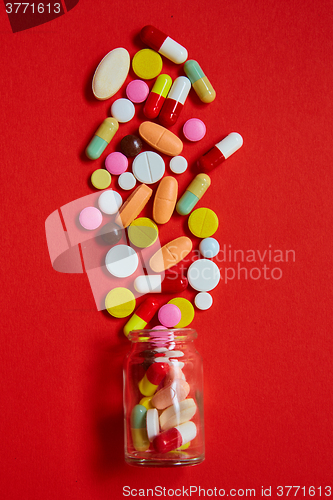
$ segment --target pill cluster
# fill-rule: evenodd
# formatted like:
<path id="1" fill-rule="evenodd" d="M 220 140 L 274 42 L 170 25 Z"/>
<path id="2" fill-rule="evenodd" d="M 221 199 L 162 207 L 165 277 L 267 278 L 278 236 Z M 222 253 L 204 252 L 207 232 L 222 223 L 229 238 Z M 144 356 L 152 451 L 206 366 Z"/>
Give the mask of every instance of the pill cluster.
<path id="1" fill-rule="evenodd" d="M 170 170 L 177 176 L 187 169 L 187 160 L 182 156 L 183 142 L 179 137 L 169 130 L 178 120 L 192 87 L 202 102 L 209 103 L 214 101 L 217 94 L 196 60 L 187 60 L 188 54 L 185 48 L 153 26 L 145 26 L 140 33 L 142 41 L 149 47 L 138 51 L 132 59 L 125 48 L 112 49 L 102 60 L 94 73 L 92 87 L 95 97 L 100 100 L 108 99 L 117 93 L 125 83 L 131 65 L 137 78 L 129 82 L 126 88 L 126 98 L 116 99 L 111 106 L 111 116 L 105 119 L 86 148 L 86 156 L 92 160 L 98 160 L 121 126 L 135 116 L 135 104 L 144 103 L 142 111 L 147 119 L 140 124 L 137 135 L 127 135 L 120 140 L 120 151 L 112 151 L 105 159 L 105 168 L 96 169 L 91 176 L 91 183 L 97 189 L 103 190 L 98 199 L 98 207 L 85 207 L 79 215 L 80 225 L 87 230 L 94 230 L 101 226 L 105 215 L 114 215 L 114 219 L 103 227 L 103 238 L 111 247 L 105 255 L 105 268 L 115 278 L 127 278 L 136 273 L 140 265 L 140 251 L 154 246 L 158 240 L 159 228 L 168 223 L 174 211 L 183 216 L 188 216 L 188 228 L 194 236 L 201 238 L 199 249 L 202 257 L 190 264 L 186 278 L 180 272 L 176 277 L 170 270 L 192 252 L 192 240 L 186 236 L 176 237 L 154 252 L 148 260 L 148 274 L 136 275 L 131 287 L 115 287 L 105 296 L 105 306 L 110 315 L 119 318 L 130 316 L 136 308 L 136 296 L 149 293 L 181 293 L 189 285 L 198 292 L 193 302 L 198 309 L 205 310 L 211 307 L 213 300 L 209 292 L 216 287 L 220 279 L 219 267 L 211 260 L 219 252 L 219 242 L 212 237 L 218 228 L 218 216 L 210 209 L 205 207 L 193 210 L 212 183 L 208 173 L 241 147 L 243 142 L 240 134 L 232 132 L 196 161 L 199 172 L 188 186 L 184 194 L 178 199 L 178 182 L 175 176 L 165 175 L 166 167 L 162 154 L 170 157 Z M 194 317 L 194 308 L 189 300 L 177 296 L 165 304 L 154 296 L 145 299 L 124 326 L 124 332 L 126 336 L 133 330 L 144 329 L 156 313 L 163 328 L 181 328 L 189 325 Z M 206 126 L 200 118 L 192 117 L 183 125 L 183 133 L 188 142 L 200 141 L 206 135 Z M 161 55 L 178 65 L 182 63 L 185 76 L 178 76 L 173 83 L 170 75 L 162 74 L 163 62 Z M 153 202 L 152 218 L 138 217 L 153 195 L 153 189 L 149 186 L 158 183 Z M 124 202 L 118 192 L 109 188 L 112 176 L 118 176 L 119 187 L 124 190 L 132 191 Z M 121 234 L 125 229 L 130 245 L 120 244 Z M 145 80 L 156 79 L 151 91 Z M 132 158 L 132 172 L 128 172 L 129 158 Z M 154 150 L 142 151 L 144 145 Z"/>
<path id="2" fill-rule="evenodd" d="M 130 340 L 139 341 L 139 345 L 130 358 L 132 362 L 127 361 L 125 371 L 128 376 L 125 380 L 125 454 L 127 462 L 132 463 L 149 461 L 156 465 L 169 465 L 175 462 L 184 465 L 192 463 L 200 463 L 204 458 L 202 391 L 201 369 L 198 354 L 191 347 L 191 342 L 187 342 L 187 333 L 190 329 L 168 330 L 160 325 L 151 330 L 142 332 L 146 338 L 140 339 L 141 334 L 137 332 L 130 333 Z M 140 340 L 146 340 L 144 349 L 140 350 Z M 158 319 L 164 316 L 161 308 Z M 141 366 L 145 370 L 142 375 Z"/>

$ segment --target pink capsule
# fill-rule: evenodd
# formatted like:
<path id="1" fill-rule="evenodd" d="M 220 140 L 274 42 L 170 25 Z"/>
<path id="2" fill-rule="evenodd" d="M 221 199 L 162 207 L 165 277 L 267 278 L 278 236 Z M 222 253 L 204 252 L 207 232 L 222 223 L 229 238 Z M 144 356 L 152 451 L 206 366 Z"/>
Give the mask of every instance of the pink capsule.
<path id="1" fill-rule="evenodd" d="M 175 124 L 182 110 L 187 97 L 189 92 L 191 88 L 191 82 L 187 77 L 181 76 L 176 79 L 173 83 L 168 95 L 162 107 L 161 111 L 159 115 L 159 120 L 162 126 L 168 128 Z"/>

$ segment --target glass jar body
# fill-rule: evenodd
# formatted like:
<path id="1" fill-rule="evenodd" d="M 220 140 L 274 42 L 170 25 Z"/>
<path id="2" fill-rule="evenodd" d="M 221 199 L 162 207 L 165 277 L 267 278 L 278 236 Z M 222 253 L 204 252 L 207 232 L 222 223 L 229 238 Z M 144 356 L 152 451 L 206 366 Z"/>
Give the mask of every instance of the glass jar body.
<path id="1" fill-rule="evenodd" d="M 124 361 L 124 410 L 125 456 L 126 462 L 133 465 L 156 466 L 162 467 L 196 465 L 204 460 L 204 423 L 203 400 L 203 371 L 202 358 L 195 348 L 193 341 L 197 335 L 194 329 L 183 329 L 167 330 L 144 330 L 132 332 L 129 337 L 132 342 L 131 350 Z"/>

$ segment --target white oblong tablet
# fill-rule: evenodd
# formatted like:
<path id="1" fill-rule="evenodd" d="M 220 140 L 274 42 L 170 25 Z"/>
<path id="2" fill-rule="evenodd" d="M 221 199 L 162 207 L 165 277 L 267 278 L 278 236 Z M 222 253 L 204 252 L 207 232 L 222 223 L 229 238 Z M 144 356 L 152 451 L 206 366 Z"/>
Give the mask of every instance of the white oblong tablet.
<path id="1" fill-rule="evenodd" d="M 213 303 L 213 299 L 211 295 L 207 292 L 199 292 L 195 297 L 194 302 L 196 307 L 201 310 L 205 310 L 209 309 L 212 305 Z"/>
<path id="2" fill-rule="evenodd" d="M 150 442 L 152 442 L 155 437 L 159 434 L 159 421 L 158 410 L 155 408 L 151 409 L 148 409 L 146 415 L 146 421 L 147 435 Z"/>
<path id="3" fill-rule="evenodd" d="M 134 287 L 137 292 L 142 293 L 144 294 L 153 292 L 155 293 L 159 293 L 162 291 L 161 288 L 162 279 L 161 275 L 156 274 L 158 275 L 141 275 L 137 277 L 134 281 Z"/>
<path id="4" fill-rule="evenodd" d="M 121 88 L 127 77 L 130 66 L 130 56 L 127 50 L 123 48 L 116 48 L 108 53 L 99 64 L 95 72 L 92 83 L 92 88 L 94 96 L 100 100 L 105 100 L 113 96 Z"/>
<path id="5" fill-rule="evenodd" d="M 132 165 L 132 169 L 133 173 L 137 180 L 145 184 L 152 184 L 160 180 L 163 176 L 165 172 L 165 164 L 163 158 L 158 154 L 151 151 L 141 153 L 135 157 Z"/>
<path id="6" fill-rule="evenodd" d="M 175 358 L 184 356 L 184 353 L 181 351 L 169 351 L 164 355 L 167 357 L 172 358 L 170 357 Z"/>
<path id="7" fill-rule="evenodd" d="M 130 172 L 125 172 L 121 174 L 118 179 L 118 185 L 124 190 L 130 190 L 134 188 L 136 184 L 136 179 L 132 173 Z"/>
<path id="8" fill-rule="evenodd" d="M 110 189 L 101 193 L 101 194 L 98 199 L 98 205 L 101 211 L 105 213 L 105 214 L 109 214 L 111 215 L 117 213 L 117 212 L 122 204 L 122 198 L 120 194 L 116 191 Z"/>
<path id="9" fill-rule="evenodd" d="M 124 98 L 120 98 L 113 102 L 111 106 L 111 115 L 120 123 L 126 123 L 128 122 L 134 117 L 135 113 L 135 108 L 133 103 L 128 99 Z"/>
<path id="10" fill-rule="evenodd" d="M 185 172 L 188 166 L 188 163 L 185 157 L 178 155 L 180 156 L 175 156 L 171 159 L 169 164 L 170 168 L 170 169 L 173 173 L 180 174 Z"/>
<path id="11" fill-rule="evenodd" d="M 138 266 L 139 262 L 138 256 L 133 248 L 126 245 L 121 244 L 113 247 L 109 250 L 106 256 L 105 260 L 105 264 L 108 271 L 114 276 L 120 278 L 124 278 L 129 276 L 133 274 L 136 270 Z"/>
<path id="12" fill-rule="evenodd" d="M 188 270 L 187 276 L 189 283 L 194 290 L 207 292 L 215 288 L 220 280 L 220 272 L 218 266 L 213 262 L 207 259 L 199 259 L 192 263 Z"/>
<path id="13" fill-rule="evenodd" d="M 197 408 L 194 399 L 189 398 L 180 402 L 179 404 L 170 406 L 161 413 L 160 418 L 160 423 L 162 431 L 166 430 L 191 420 L 195 413 Z"/>

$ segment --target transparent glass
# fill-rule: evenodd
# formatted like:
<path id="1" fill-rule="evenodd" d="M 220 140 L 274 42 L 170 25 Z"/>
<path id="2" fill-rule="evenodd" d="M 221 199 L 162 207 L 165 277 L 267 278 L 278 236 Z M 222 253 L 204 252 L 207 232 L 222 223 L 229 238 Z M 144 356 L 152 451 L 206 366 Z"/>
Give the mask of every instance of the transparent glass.
<path id="1" fill-rule="evenodd" d="M 178 329 L 142 330 L 132 331 L 128 338 L 132 341 L 131 349 L 124 362 L 124 420 L 125 442 L 125 461 L 132 465 L 169 467 L 167 466 L 186 466 L 200 464 L 204 459 L 204 420 L 203 397 L 203 369 L 202 360 L 193 343 L 198 334 L 192 329 Z"/>

